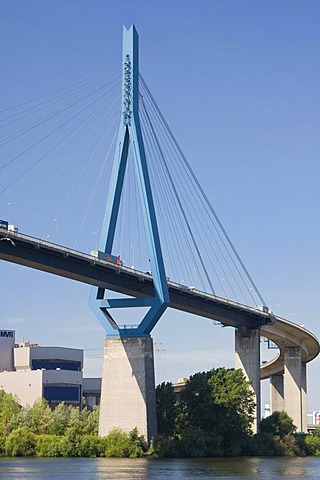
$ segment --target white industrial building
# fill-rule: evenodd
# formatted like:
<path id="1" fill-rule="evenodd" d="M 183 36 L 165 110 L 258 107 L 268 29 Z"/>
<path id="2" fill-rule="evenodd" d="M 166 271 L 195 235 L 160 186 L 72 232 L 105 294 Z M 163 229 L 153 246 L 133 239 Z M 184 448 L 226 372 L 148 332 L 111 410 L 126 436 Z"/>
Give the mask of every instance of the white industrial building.
<path id="1" fill-rule="evenodd" d="M 25 341 L 15 344 L 15 331 L 0 329 L 0 389 L 17 396 L 22 406 L 32 405 L 38 398 L 45 398 L 52 408 L 61 402 L 80 407 L 82 403 L 82 396 L 86 397 L 88 406 L 92 407 L 100 402 L 101 379 L 83 379 L 83 350 L 79 349 L 59 347 L 44 347 Z"/>

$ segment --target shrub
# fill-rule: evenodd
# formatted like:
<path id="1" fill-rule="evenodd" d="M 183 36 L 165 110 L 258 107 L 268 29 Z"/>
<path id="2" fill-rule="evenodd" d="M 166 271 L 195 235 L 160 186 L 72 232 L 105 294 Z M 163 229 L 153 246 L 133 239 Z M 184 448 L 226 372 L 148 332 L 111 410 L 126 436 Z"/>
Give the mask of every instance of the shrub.
<path id="1" fill-rule="evenodd" d="M 293 421 L 289 415 L 284 411 L 275 411 L 274 413 L 260 422 L 260 432 L 270 433 L 275 436 L 278 436 L 283 439 L 286 435 L 294 433 L 297 427 L 293 423 Z"/>
<path id="2" fill-rule="evenodd" d="M 36 452 L 36 444 L 35 435 L 31 432 L 25 427 L 19 427 L 19 428 L 10 433 L 6 440 L 5 448 L 7 456 L 34 456 Z"/>
<path id="3" fill-rule="evenodd" d="M 113 429 L 105 438 L 105 442 L 106 446 L 105 451 L 105 456 L 108 457 L 124 458 L 128 457 L 133 458 L 141 457 L 143 455 L 143 451 L 142 447 L 140 443 L 140 437 L 137 437 L 137 433 L 136 428 L 128 434 L 119 429 Z"/>
<path id="4" fill-rule="evenodd" d="M 305 438 L 305 443 L 311 454 L 316 456 L 320 456 L 320 436 L 316 435 L 307 435 Z"/>
<path id="5" fill-rule="evenodd" d="M 36 440 L 36 455 L 40 457 L 58 457 L 62 456 L 62 450 L 63 438 L 55 435 L 48 435 L 44 434 L 38 436 Z"/>
<path id="6" fill-rule="evenodd" d="M 81 457 L 94 457 L 101 456 L 103 452 L 104 448 L 102 447 L 104 447 L 99 437 L 95 435 L 88 435 L 86 436 L 82 436 L 80 441 L 78 445 L 78 456 Z"/>

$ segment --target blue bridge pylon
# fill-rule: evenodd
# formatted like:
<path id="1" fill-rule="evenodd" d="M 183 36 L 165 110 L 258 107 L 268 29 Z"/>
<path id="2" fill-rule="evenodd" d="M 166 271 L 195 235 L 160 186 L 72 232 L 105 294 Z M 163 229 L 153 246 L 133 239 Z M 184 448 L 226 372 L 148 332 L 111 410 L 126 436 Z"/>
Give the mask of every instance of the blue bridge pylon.
<path id="1" fill-rule="evenodd" d="M 154 287 L 154 297 L 109 299 L 105 298 L 105 289 L 92 286 L 89 305 L 106 331 L 107 336 L 122 337 L 149 337 L 152 330 L 166 309 L 170 301 L 156 217 L 139 116 L 139 41 L 137 32 L 133 24 L 129 29 L 123 28 L 122 91 L 122 114 L 119 127 L 117 144 L 107 199 L 106 207 L 100 239 L 98 246 L 99 250 L 98 254 L 112 255 L 112 251 L 128 159 L 129 148 L 132 149 L 135 171 L 144 223 L 150 266 Z M 128 308 L 132 307 L 150 307 L 138 326 L 133 328 L 120 327 L 109 311 L 114 308 Z"/>

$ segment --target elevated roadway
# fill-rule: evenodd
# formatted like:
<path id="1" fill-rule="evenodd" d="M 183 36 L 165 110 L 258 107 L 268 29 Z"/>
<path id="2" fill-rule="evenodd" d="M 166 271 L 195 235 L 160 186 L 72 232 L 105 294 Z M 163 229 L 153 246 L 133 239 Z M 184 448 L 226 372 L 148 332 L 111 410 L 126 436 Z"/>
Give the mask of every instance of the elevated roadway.
<path id="1" fill-rule="evenodd" d="M 273 359 L 261 366 L 260 370 L 261 380 L 269 378 L 273 375 L 280 375 L 284 373 L 284 359 L 286 349 L 292 347 L 299 347 L 301 350 L 301 359 L 302 363 L 307 363 L 316 358 L 320 351 L 319 341 L 316 336 L 302 326 L 298 325 L 280 317 L 274 316 L 274 323 L 271 325 L 265 325 L 261 327 L 260 334 L 274 342 L 279 347 L 279 354 Z"/>
<path id="2" fill-rule="evenodd" d="M 149 296 L 153 294 L 153 285 L 152 278 L 149 274 L 137 271 L 124 266 L 120 266 L 81 252 L 20 233 L 0 228 L 0 259 L 29 267 L 91 285 L 97 286 L 127 295 L 138 297 Z M 252 329 L 261 327 L 260 334 L 274 342 L 279 348 L 279 354 L 272 360 L 261 366 L 261 379 L 265 379 L 275 374 L 281 374 L 284 370 L 284 353 L 286 348 L 295 346 L 301 348 L 302 361 L 306 363 L 312 360 L 319 354 L 320 348 L 318 339 L 310 332 L 303 327 L 270 313 L 200 291 L 168 280 L 171 303 L 169 307 L 218 321 L 223 325 L 237 328 L 241 326 Z"/>
<path id="3" fill-rule="evenodd" d="M 153 284 L 151 275 L 114 264 L 90 255 L 16 232 L 11 232 L 0 227 L 0 259 L 40 270 L 45 272 L 135 297 L 144 297 L 153 295 Z M 236 327 L 240 325 L 250 328 L 256 328 L 273 322 L 273 317 L 270 313 L 219 297 L 173 282 L 169 281 L 170 307 L 176 309 L 221 322 L 223 325 Z"/>

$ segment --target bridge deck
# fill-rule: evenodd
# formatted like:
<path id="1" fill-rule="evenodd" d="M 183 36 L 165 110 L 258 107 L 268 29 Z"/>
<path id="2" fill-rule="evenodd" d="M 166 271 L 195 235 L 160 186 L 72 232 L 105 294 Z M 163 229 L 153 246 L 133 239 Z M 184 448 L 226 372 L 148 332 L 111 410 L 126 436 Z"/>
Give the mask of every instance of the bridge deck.
<path id="1" fill-rule="evenodd" d="M 153 295 L 153 286 L 152 277 L 148 274 L 110 263 L 87 254 L 19 233 L 0 228 L 0 259 L 33 268 L 53 274 L 88 284 L 98 286 L 135 297 L 149 296 Z M 261 334 L 276 343 L 280 349 L 280 353 L 277 357 L 261 367 L 261 379 L 267 378 L 274 374 L 283 372 L 284 366 L 284 351 L 286 347 L 299 346 L 302 350 L 302 362 L 309 362 L 317 356 L 320 350 L 319 342 L 315 336 L 304 328 L 286 320 L 250 307 L 228 300 L 173 282 L 169 280 L 170 307 L 221 322 L 224 326 L 256 328 L 261 327 Z"/>
<path id="2" fill-rule="evenodd" d="M 151 275 L 122 266 L 118 266 L 90 255 L 16 232 L 11 232 L 0 228 L 0 259 L 29 267 L 81 282 L 135 297 L 152 296 L 154 288 Z M 221 322 L 223 325 L 236 327 L 240 325 L 251 328 L 255 328 L 272 322 L 272 315 L 251 307 L 247 306 L 219 297 L 173 282 L 169 281 L 170 307 Z"/>

